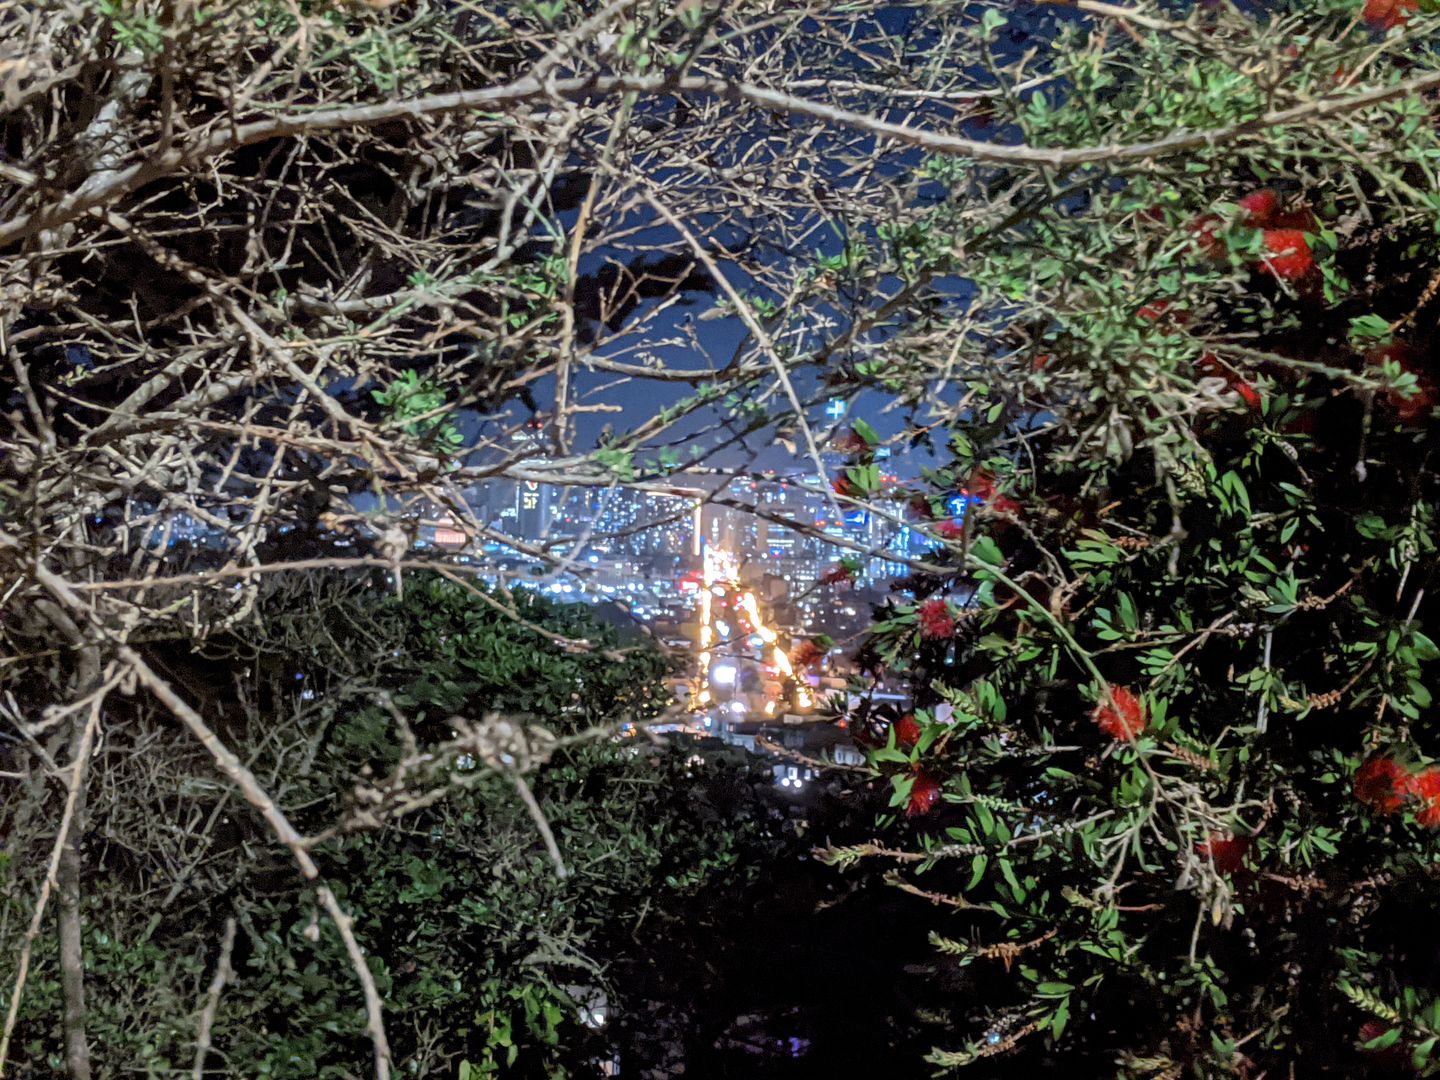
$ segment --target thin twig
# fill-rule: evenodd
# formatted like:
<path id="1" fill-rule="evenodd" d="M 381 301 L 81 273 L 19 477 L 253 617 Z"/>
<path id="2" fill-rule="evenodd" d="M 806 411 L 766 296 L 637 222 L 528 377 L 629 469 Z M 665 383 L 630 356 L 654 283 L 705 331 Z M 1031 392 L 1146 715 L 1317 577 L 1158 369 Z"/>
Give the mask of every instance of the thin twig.
<path id="1" fill-rule="evenodd" d="M 228 917 L 225 922 L 219 959 L 207 993 L 206 1001 L 197 1025 L 195 1061 L 192 1070 L 192 1080 L 202 1080 L 204 1062 L 211 1045 L 211 1036 L 221 994 L 226 984 L 235 974 L 230 964 L 237 924 L 235 917 Z"/>
<path id="2" fill-rule="evenodd" d="M 517 792 L 540 833 L 548 854 L 555 868 L 557 877 L 563 879 L 568 876 L 568 871 L 550 825 L 524 777 L 517 774 L 512 776 Z"/>

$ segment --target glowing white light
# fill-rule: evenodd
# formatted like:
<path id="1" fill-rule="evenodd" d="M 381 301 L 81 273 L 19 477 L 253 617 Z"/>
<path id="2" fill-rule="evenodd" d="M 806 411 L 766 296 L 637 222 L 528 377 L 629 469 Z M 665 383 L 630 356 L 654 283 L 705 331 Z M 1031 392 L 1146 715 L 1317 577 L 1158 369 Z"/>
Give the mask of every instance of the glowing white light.
<path id="1" fill-rule="evenodd" d="M 710 670 L 710 681 L 716 686 L 733 686 L 736 679 L 736 668 L 730 664 L 717 664 Z"/>
<path id="2" fill-rule="evenodd" d="M 733 714 L 740 715 L 744 714 L 746 711 L 745 705 L 739 701 L 734 701 L 729 705 L 730 710 Z"/>
<path id="3" fill-rule="evenodd" d="M 757 601 L 753 593 L 747 592 L 741 596 L 741 606 L 755 628 L 755 633 L 767 643 L 772 643 L 776 641 L 777 637 L 776 633 L 765 625 L 759 614 Z"/>
<path id="4" fill-rule="evenodd" d="M 731 629 L 728 623 L 722 620 L 716 620 L 715 625 L 717 631 L 722 639 L 728 639 L 731 634 Z"/>

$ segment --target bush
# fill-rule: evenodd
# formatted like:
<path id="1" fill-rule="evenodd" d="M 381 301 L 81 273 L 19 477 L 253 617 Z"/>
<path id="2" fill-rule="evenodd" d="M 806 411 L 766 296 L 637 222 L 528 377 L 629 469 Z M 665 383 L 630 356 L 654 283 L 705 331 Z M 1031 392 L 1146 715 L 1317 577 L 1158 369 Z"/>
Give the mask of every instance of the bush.
<path id="1" fill-rule="evenodd" d="M 877 742 L 870 761 L 891 778 L 891 820 L 905 844 L 831 847 L 825 857 L 844 867 L 900 859 L 901 883 L 943 896 L 970 924 L 933 923 L 932 941 L 944 964 L 978 967 L 970 994 L 937 996 L 961 1034 L 929 1057 L 947 1069 L 1018 1049 L 1073 1070 L 1141 1077 L 1355 1074 L 1395 1060 L 1430 1076 L 1440 1023 L 1433 939 L 1433 830 L 1440 822 L 1440 748 L 1430 723 L 1436 569 L 1436 276 L 1440 206 L 1432 192 L 1440 140 L 1423 99 L 1402 86 L 1434 71 L 1430 15 L 1379 44 L 1347 4 L 1252 14 L 1216 6 L 1096 52 L 1092 25 L 1063 32 L 1055 50 L 1059 89 L 1015 101 L 1008 117 L 1031 147 L 1136 146 L 1199 127 L 1234 130 L 1178 154 L 1127 163 L 1120 154 L 1016 182 L 1017 219 L 1001 244 L 976 245 L 944 203 L 922 215 L 915 230 L 969 248 L 976 291 L 966 347 L 974 358 L 964 406 L 948 413 L 942 464 L 916 489 L 885 493 L 915 505 L 938 547 L 880 612 L 862 655 L 872 675 L 909 683 L 919 736 L 897 738 L 898 712 L 862 714 Z M 1345 99 L 1356 58 L 1376 52 L 1364 82 L 1396 90 L 1378 104 L 1251 137 L 1239 126 L 1291 103 Z M 941 363 L 919 335 L 898 338 L 887 377 L 914 387 Z M 923 168 L 946 184 L 973 183 L 962 161 L 933 159 Z M 975 500 L 962 522 L 944 509 L 959 491 Z"/>

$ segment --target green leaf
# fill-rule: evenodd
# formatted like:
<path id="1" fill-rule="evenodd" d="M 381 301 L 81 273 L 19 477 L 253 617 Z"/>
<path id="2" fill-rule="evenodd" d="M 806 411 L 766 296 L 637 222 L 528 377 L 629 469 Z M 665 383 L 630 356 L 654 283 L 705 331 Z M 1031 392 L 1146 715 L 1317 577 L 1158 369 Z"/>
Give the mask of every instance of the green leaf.
<path id="1" fill-rule="evenodd" d="M 1138 616 L 1133 602 L 1127 593 L 1118 593 L 1117 600 L 1118 614 L 1122 624 L 1128 630 L 1135 631 L 1138 627 Z"/>
<path id="2" fill-rule="evenodd" d="M 987 868 L 989 858 L 983 854 L 976 854 L 973 858 L 971 876 L 969 881 L 965 888 L 967 892 L 975 888 L 982 879 Z"/>
<path id="3" fill-rule="evenodd" d="M 970 556 L 977 561 L 985 565 L 993 567 L 1001 567 L 1004 563 L 1004 556 L 995 540 L 986 534 L 975 538 L 970 550 Z"/>
<path id="4" fill-rule="evenodd" d="M 1415 629 L 1412 633 L 1412 642 L 1418 658 L 1423 661 L 1430 661 L 1440 658 L 1440 651 L 1430 637 Z"/>
<path id="5" fill-rule="evenodd" d="M 1412 1052 L 1412 1063 L 1417 1070 L 1424 1070 L 1428 1064 L 1435 1045 L 1440 1036 L 1432 1036 L 1416 1046 Z"/>
<path id="6" fill-rule="evenodd" d="M 1363 1049 L 1370 1051 L 1383 1050 L 1395 1045 L 1401 1037 L 1402 1029 L 1397 1027 L 1389 1029 L 1383 1034 L 1367 1041 L 1362 1044 Z"/>
<path id="7" fill-rule="evenodd" d="M 1373 313 L 1351 318 L 1349 325 L 1349 339 L 1360 347 L 1389 343 L 1391 339 L 1389 321 Z"/>
<path id="8" fill-rule="evenodd" d="M 1022 903 L 1026 895 L 1026 891 L 1019 881 L 1009 860 L 1005 858 L 999 858 L 997 864 L 1003 877 L 1010 886 L 1013 896 L 1017 903 Z"/>
<path id="9" fill-rule="evenodd" d="M 1052 1019 L 1051 1026 L 1052 1036 L 1058 1040 L 1065 1029 L 1069 1016 L 1069 1007 L 1070 997 L 1063 998 Z"/>

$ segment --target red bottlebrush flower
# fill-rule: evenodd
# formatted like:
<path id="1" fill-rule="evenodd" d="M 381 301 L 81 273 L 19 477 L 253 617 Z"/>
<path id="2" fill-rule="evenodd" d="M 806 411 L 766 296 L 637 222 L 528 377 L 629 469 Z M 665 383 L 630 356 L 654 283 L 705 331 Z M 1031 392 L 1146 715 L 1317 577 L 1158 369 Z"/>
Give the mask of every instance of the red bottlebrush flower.
<path id="1" fill-rule="evenodd" d="M 1162 299 L 1143 306 L 1136 313 L 1136 317 L 1144 321 L 1153 322 L 1159 322 L 1164 318 L 1177 325 L 1186 325 L 1190 320 L 1190 313 L 1183 309 L 1171 310 L 1173 306 L 1171 301 Z"/>
<path id="2" fill-rule="evenodd" d="M 1436 389 L 1426 379 L 1418 382 L 1417 392 L 1410 397 L 1401 399 L 1398 394 L 1391 395 L 1394 411 L 1402 423 L 1413 425 L 1429 418 L 1437 402 Z"/>
<path id="3" fill-rule="evenodd" d="M 909 512 L 921 519 L 928 519 L 933 517 L 933 510 L 929 497 L 922 494 L 915 494 L 910 496 L 907 505 Z"/>
<path id="4" fill-rule="evenodd" d="M 855 497 L 859 494 L 858 490 L 847 475 L 843 474 L 834 478 L 831 483 L 832 491 L 836 494 L 843 497 Z"/>
<path id="5" fill-rule="evenodd" d="M 1416 376 L 1416 392 L 1407 398 L 1395 390 L 1383 390 L 1383 399 L 1398 419 L 1404 424 L 1411 425 L 1427 420 L 1440 399 L 1434 382 L 1418 369 L 1413 349 L 1399 342 L 1369 350 L 1366 355 L 1366 363 L 1378 366 L 1389 360 L 1396 362 L 1403 371 Z"/>
<path id="6" fill-rule="evenodd" d="M 1406 346 L 1393 344 L 1378 350 L 1372 361 L 1378 365 L 1387 360 L 1394 360 L 1404 373 L 1415 375 L 1416 392 L 1408 397 L 1395 390 L 1385 390 L 1385 399 L 1403 423 L 1411 423 L 1428 415 L 1435 402 L 1434 384 L 1419 368 L 1413 351 Z"/>
<path id="7" fill-rule="evenodd" d="M 851 583 L 855 580 L 852 568 L 843 563 L 838 563 L 826 569 L 819 579 L 821 585 L 830 585 L 846 583 Z"/>
<path id="8" fill-rule="evenodd" d="M 824 653 L 816 644 L 810 641 L 805 641 L 795 647 L 790 656 L 792 666 L 797 670 L 809 668 L 823 659 Z"/>
<path id="9" fill-rule="evenodd" d="M 1262 188 L 1250 193 L 1238 200 L 1238 205 L 1241 209 L 1246 222 L 1258 227 L 1267 227 L 1272 225 L 1280 206 L 1279 198 L 1272 189 Z"/>
<path id="10" fill-rule="evenodd" d="M 831 446 L 837 453 L 846 454 L 867 454 L 871 449 L 869 443 L 852 428 L 831 440 Z"/>
<path id="11" fill-rule="evenodd" d="M 958 541 L 964 537 L 964 529 L 962 525 L 952 520 L 940 521 L 936 526 L 936 533 L 942 540 L 951 541 Z"/>
<path id="12" fill-rule="evenodd" d="M 1393 759 L 1388 757 L 1372 757 L 1363 762 L 1357 770 L 1353 783 L 1353 792 L 1357 800 L 1379 814 L 1390 814 L 1399 810 L 1408 791 L 1409 779 L 1405 769 Z"/>
<path id="13" fill-rule="evenodd" d="M 922 638 L 934 640 L 946 639 L 953 636 L 955 629 L 955 619 L 947 602 L 942 599 L 934 599 L 921 604 L 917 609 L 917 618 Z"/>
<path id="14" fill-rule="evenodd" d="M 1440 767 L 1433 766 L 1408 777 L 1406 781 L 1405 792 L 1419 801 L 1420 805 L 1416 811 L 1416 820 L 1421 826 L 1432 829 L 1440 828 Z"/>
<path id="15" fill-rule="evenodd" d="M 1357 1040 L 1363 1043 L 1370 1041 L 1387 1033 L 1390 1029 L 1389 1025 L 1377 1020 L 1372 1019 L 1364 1022 L 1357 1033 Z"/>
<path id="16" fill-rule="evenodd" d="M 979 500 L 991 513 L 1004 514 L 1018 514 L 1021 508 L 1016 501 L 1005 495 L 998 493 L 994 476 L 986 470 L 976 470 L 969 479 L 966 487 L 961 493 Z"/>
<path id="17" fill-rule="evenodd" d="M 1362 12 L 1362 19 L 1374 29 L 1385 31 L 1408 20 L 1409 14 L 1418 10 L 1418 0 L 1366 0 Z"/>
<path id="18" fill-rule="evenodd" d="M 1204 257 L 1214 259 L 1224 257 L 1226 249 L 1222 237 L 1223 223 L 1220 218 L 1214 215 L 1203 215 L 1195 220 L 1189 228 L 1193 244 Z"/>
<path id="19" fill-rule="evenodd" d="M 921 733 L 918 723 L 912 714 L 906 714 L 897 721 L 894 725 L 897 746 L 906 749 L 912 748 L 918 743 Z"/>
<path id="20" fill-rule="evenodd" d="M 1231 874 L 1243 868 L 1244 857 L 1251 845 L 1251 840 L 1246 837 L 1237 837 L 1232 834 L 1222 833 L 1211 833 L 1206 840 L 1195 845 L 1195 851 L 1198 856 L 1211 860 L 1219 874 Z"/>
<path id="21" fill-rule="evenodd" d="M 1204 376 L 1223 378 L 1228 389 L 1236 393 L 1249 408 L 1259 412 L 1263 403 L 1263 397 L 1252 385 L 1222 361 L 1214 353 L 1206 351 L 1196 362 L 1196 367 Z"/>
<path id="22" fill-rule="evenodd" d="M 1200 359 L 1195 361 L 1195 367 L 1202 374 L 1213 378 L 1224 379 L 1226 388 L 1240 395 L 1240 400 L 1256 412 L 1260 412 L 1260 407 L 1265 400 L 1258 391 L 1241 377 L 1239 373 L 1211 352 L 1200 353 Z"/>
<path id="23" fill-rule="evenodd" d="M 1257 265 L 1281 281 L 1296 281 L 1308 275 L 1315 265 L 1304 231 L 1297 229 L 1284 229 L 1272 228 L 1263 230 L 1262 240 L 1266 255 Z"/>
<path id="24" fill-rule="evenodd" d="M 984 470 L 977 470 L 970 476 L 967 486 L 967 493 L 984 501 L 988 501 L 994 496 L 996 489 L 995 480 L 992 474 Z"/>
<path id="25" fill-rule="evenodd" d="M 1034 371 L 1042 371 L 1048 368 L 1054 360 L 1053 354 L 1041 354 L 1034 357 L 1031 362 L 1031 369 Z"/>
<path id="26" fill-rule="evenodd" d="M 1240 397 L 1247 407 L 1253 411 L 1259 412 L 1262 408 L 1263 398 L 1249 382 L 1237 378 L 1230 386 Z"/>
<path id="27" fill-rule="evenodd" d="M 932 775 L 923 771 L 917 771 L 914 776 L 906 809 L 906 817 L 922 816 L 929 813 L 941 798 L 941 783 Z"/>
<path id="28" fill-rule="evenodd" d="M 1092 714 L 1092 718 L 1102 731 L 1119 741 L 1132 741 L 1144 730 L 1148 722 L 1141 701 L 1127 688 L 1110 686 Z"/>
<path id="29" fill-rule="evenodd" d="M 1390 1046 L 1380 1050 L 1365 1051 L 1370 1060 L 1386 1069 L 1396 1071 L 1402 1070 L 1411 1071 L 1411 1063 L 1412 1049 L 1407 1040 L 1402 1038 Z M 1392 1029 L 1392 1025 L 1373 1019 L 1363 1023 L 1357 1033 L 1357 1042 L 1363 1044 L 1386 1034 Z"/>

